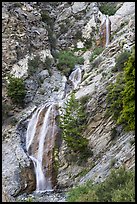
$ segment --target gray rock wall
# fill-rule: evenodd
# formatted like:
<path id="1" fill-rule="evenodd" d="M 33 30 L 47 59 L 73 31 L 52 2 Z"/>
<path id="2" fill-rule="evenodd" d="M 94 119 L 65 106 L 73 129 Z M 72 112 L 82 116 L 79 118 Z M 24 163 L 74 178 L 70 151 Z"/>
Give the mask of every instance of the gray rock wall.
<path id="1" fill-rule="evenodd" d="M 63 98 L 64 94 L 65 86 L 67 79 L 56 67 L 56 61 L 53 54 L 53 50 L 52 39 L 56 40 L 55 50 L 79 48 L 79 44 L 87 50 L 85 51 L 80 50 L 74 53 L 84 57 L 83 75 L 82 82 L 76 92 L 76 98 L 79 99 L 84 96 L 89 95 L 89 100 L 87 101 L 88 121 L 88 126 L 84 134 L 89 140 L 89 144 L 93 151 L 93 155 L 84 166 L 74 163 L 70 163 L 66 160 L 65 155 L 67 148 L 63 142 L 59 156 L 60 158 L 60 165 L 58 177 L 59 186 L 69 187 L 75 184 L 84 182 L 88 179 L 92 179 L 96 182 L 103 181 L 109 173 L 111 168 L 116 168 L 120 165 L 124 164 L 128 168 L 134 168 L 135 161 L 134 152 L 135 146 L 130 144 L 134 137 L 134 132 L 126 133 L 117 126 L 117 137 L 113 142 L 111 139 L 111 130 L 116 126 L 111 118 L 105 118 L 106 102 L 106 87 L 110 82 L 115 80 L 117 73 L 112 73 L 112 69 L 115 65 L 115 58 L 125 49 L 131 49 L 135 42 L 135 21 L 134 2 L 124 2 L 115 15 L 110 16 L 112 36 L 111 42 L 108 46 L 91 64 L 89 60 L 94 49 L 97 45 L 98 31 L 99 25 L 97 13 L 97 5 L 92 2 L 27 2 L 3 2 L 2 6 L 2 58 L 3 92 L 4 104 L 8 101 L 5 88 L 7 73 L 13 73 L 24 78 L 27 90 L 26 103 L 25 109 L 19 109 L 15 106 L 12 112 L 18 121 L 30 115 L 33 107 L 38 106 L 46 102 L 59 101 Z M 35 187 L 35 179 L 33 175 L 31 163 L 22 145 L 24 141 L 16 132 L 17 126 L 9 124 L 9 125 L 4 124 L 3 128 L 2 161 L 3 193 L 3 200 L 7 200 L 14 201 L 13 195 L 22 192 L 31 192 Z M 48 56 L 52 58 L 51 69 L 39 67 L 36 75 L 28 77 L 27 67 L 27 62 L 28 58 L 32 58 L 39 53 L 43 61 Z M 44 10 L 48 12 L 53 21 L 53 27 L 42 21 L 40 12 Z M 83 176 L 83 171 L 88 172 Z M 87 48 L 87 44 L 93 43 Z M 25 125 L 25 129 L 27 126 L 27 118 Z M 27 177 L 27 181 L 23 179 Z M 51 33 L 51 38 L 49 39 Z"/>

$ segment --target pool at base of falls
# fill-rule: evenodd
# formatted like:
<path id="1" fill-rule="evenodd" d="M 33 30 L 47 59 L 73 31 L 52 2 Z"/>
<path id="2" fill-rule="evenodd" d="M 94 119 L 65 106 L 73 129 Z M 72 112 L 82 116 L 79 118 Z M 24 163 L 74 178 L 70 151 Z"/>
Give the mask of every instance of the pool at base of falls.
<path id="1" fill-rule="evenodd" d="M 47 194 L 55 192 L 54 191 L 54 189 L 49 189 L 51 190 L 38 190 L 40 191 L 36 190 L 32 193 L 37 194 L 41 194 L 39 195 L 43 194 Z"/>

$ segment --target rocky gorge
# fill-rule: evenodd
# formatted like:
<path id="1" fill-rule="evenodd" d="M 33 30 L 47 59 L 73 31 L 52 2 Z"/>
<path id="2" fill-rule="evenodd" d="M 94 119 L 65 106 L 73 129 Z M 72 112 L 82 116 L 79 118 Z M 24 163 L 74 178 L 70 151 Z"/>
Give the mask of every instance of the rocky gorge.
<path id="1" fill-rule="evenodd" d="M 118 72 L 113 71 L 116 64 L 117 57 L 124 51 L 130 52 L 135 44 L 135 2 L 112 2 L 112 6 L 117 10 L 112 14 L 107 14 L 101 10 L 102 2 L 3 2 L 2 5 L 2 106 L 3 111 L 2 138 L 2 198 L 3 202 L 22 202 L 30 198 L 30 202 L 66 202 L 66 192 L 71 188 L 77 185 L 81 185 L 89 179 L 92 179 L 95 184 L 104 181 L 110 173 L 112 168 L 118 168 L 123 165 L 128 169 L 134 169 L 135 165 L 135 146 L 134 142 L 135 135 L 134 131 L 124 132 L 122 125 L 117 125 L 111 116 L 106 117 L 107 102 L 106 104 L 107 87 L 111 82 L 115 82 Z M 58 126 L 59 107 L 61 107 L 74 89 L 77 100 L 84 100 L 84 104 L 87 114 L 87 124 L 86 128 L 83 132 L 83 136 L 88 139 L 90 148 L 93 154 L 84 162 L 79 164 L 77 155 L 71 156 L 66 144 L 61 135 L 61 131 Z M 8 76 L 10 75 L 22 79 L 25 85 L 26 95 L 25 94 L 23 108 L 13 103 L 7 92 Z M 65 50 L 73 52 L 77 58 L 83 57 L 83 62 L 76 62 L 71 70 L 64 63 L 63 68 L 59 68 L 59 59 L 57 56 L 60 52 Z M 38 185 L 39 176 L 36 177 L 38 165 L 44 174 L 48 174 L 49 184 L 46 188 L 47 192 L 37 193 L 34 190 L 46 190 Z M 98 54 L 94 54 L 94 50 L 98 47 L 101 47 L 102 51 Z M 58 164 L 58 169 L 56 172 L 56 159 Z M 38 163 L 41 158 L 43 162 Z"/>

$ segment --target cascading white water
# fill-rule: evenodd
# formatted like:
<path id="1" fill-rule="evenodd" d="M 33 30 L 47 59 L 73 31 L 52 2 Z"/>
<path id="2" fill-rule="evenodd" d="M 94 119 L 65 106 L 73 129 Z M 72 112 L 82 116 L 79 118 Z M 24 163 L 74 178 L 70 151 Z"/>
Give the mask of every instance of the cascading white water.
<path id="1" fill-rule="evenodd" d="M 45 190 L 45 188 L 47 185 L 46 179 L 42 170 L 42 162 L 35 158 L 36 157 L 30 156 L 31 160 L 33 161 L 36 175 L 36 192 L 41 192 L 46 190 L 50 190 L 48 187 L 48 189 L 46 188 Z"/>
<path id="2" fill-rule="evenodd" d="M 57 107 L 54 103 L 50 105 L 48 103 L 48 107 L 47 109 L 47 104 L 38 108 L 33 114 L 32 117 L 29 122 L 26 135 L 26 149 L 30 158 L 33 162 L 36 176 L 36 192 L 54 191 L 53 190 L 53 182 L 52 178 L 53 178 L 55 174 L 53 166 L 54 159 L 53 156 L 53 151 L 55 144 L 55 139 L 58 133 L 57 125 L 56 124 L 55 119 L 58 114 L 58 112 L 56 108 Z M 73 85 L 73 89 L 76 89 L 79 84 L 80 84 L 82 76 L 82 71 L 79 65 L 77 65 L 74 70 L 69 77 L 69 79 L 72 83 Z"/>
<path id="3" fill-rule="evenodd" d="M 107 14 L 106 19 L 106 48 L 108 46 L 110 37 L 109 34 L 110 36 L 109 23 L 109 19 Z"/>
<path id="4" fill-rule="evenodd" d="M 71 80 L 74 88 L 75 90 L 79 84 L 80 84 L 82 76 L 81 71 L 82 71 L 80 67 L 79 66 L 77 67 L 76 68 L 70 75 L 69 78 L 70 82 Z"/>
<path id="5" fill-rule="evenodd" d="M 110 41 L 110 33 L 111 27 L 110 29 L 111 23 L 108 15 L 102 14 L 100 18 L 101 22 L 101 33 L 102 37 L 101 35 L 102 39 L 103 37 L 102 42 L 103 46 L 107 47 Z"/>
<path id="6" fill-rule="evenodd" d="M 49 133 L 50 131 L 50 136 L 52 141 L 52 136 L 54 133 L 54 127 L 49 126 L 51 119 L 50 115 L 52 110 L 52 114 L 53 114 L 52 105 L 50 105 L 47 110 L 48 111 L 44 112 L 45 106 L 41 106 L 43 107 L 37 109 L 35 113 L 33 115 L 29 123 L 26 135 L 26 150 L 28 151 L 30 159 L 33 161 L 36 175 L 36 190 L 37 192 L 42 191 L 50 191 L 54 190 L 52 188 L 51 180 L 49 176 L 44 175 L 43 168 L 43 163 L 42 165 L 43 160 L 44 144 L 46 136 L 48 135 L 49 138 Z M 37 151 L 31 151 L 31 149 L 36 148 L 36 147 L 32 147 L 37 145 L 35 144 L 34 146 L 35 141 L 36 142 L 38 143 L 37 148 L 38 148 Z M 43 118 L 39 115 L 43 115 L 41 114 L 45 114 Z M 49 129 L 49 128 L 53 130 L 52 131 L 50 130 Z M 54 126 L 54 123 L 52 121 L 53 125 Z"/>
<path id="7" fill-rule="evenodd" d="M 38 120 L 40 112 L 41 112 L 40 109 L 42 110 L 42 108 L 38 108 L 33 115 L 28 125 L 26 136 L 26 150 L 28 151 L 31 144 L 33 140 L 36 130 L 36 125 L 37 125 L 36 121 Z"/>

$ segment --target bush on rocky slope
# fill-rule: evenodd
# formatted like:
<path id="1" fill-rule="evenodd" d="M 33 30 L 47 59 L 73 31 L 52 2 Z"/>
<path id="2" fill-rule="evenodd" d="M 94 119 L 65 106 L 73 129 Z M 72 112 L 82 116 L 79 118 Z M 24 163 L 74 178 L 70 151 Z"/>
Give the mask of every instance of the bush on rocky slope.
<path id="1" fill-rule="evenodd" d="M 113 2 L 102 2 L 100 6 L 99 5 L 99 9 L 103 14 L 108 15 L 110 16 L 115 14 L 118 8 L 117 9 L 116 4 L 113 4 L 117 2 L 115 2 L 111 3 Z"/>
<path id="2" fill-rule="evenodd" d="M 58 61 L 57 66 L 57 67 L 64 75 L 69 76 L 70 72 L 71 72 L 75 65 L 76 64 L 82 64 L 84 63 L 84 59 L 82 57 L 78 57 L 73 54 L 73 52 L 69 51 L 60 51 L 57 56 Z"/>
<path id="3" fill-rule="evenodd" d="M 122 101 L 122 92 L 124 88 L 124 86 L 123 73 L 120 73 L 117 77 L 116 82 L 113 84 L 112 82 L 107 88 L 108 92 L 107 97 L 107 111 L 108 115 L 112 115 L 113 119 L 117 121 L 118 118 L 123 106 Z"/>
<path id="4" fill-rule="evenodd" d="M 123 105 L 122 112 L 121 110 L 120 117 L 118 119 L 118 123 L 123 123 L 127 131 L 130 130 L 134 130 L 135 128 L 135 56 L 134 51 L 133 53 L 129 58 L 125 66 L 124 71 L 124 76 L 125 86 L 123 92 L 122 90 Z"/>
<path id="5" fill-rule="evenodd" d="M 24 81 L 22 78 L 18 78 L 11 76 L 9 76 L 9 83 L 7 85 L 7 93 L 8 97 L 10 97 L 13 102 L 14 103 L 18 105 L 19 105 L 23 106 L 24 102 L 24 100 L 26 93 Z"/>
<path id="6" fill-rule="evenodd" d="M 31 76 L 32 75 L 38 70 L 40 62 L 41 62 L 40 57 L 41 56 L 36 56 L 32 59 L 28 59 L 28 75 Z"/>
<path id="7" fill-rule="evenodd" d="M 124 52 L 123 52 L 116 58 L 116 62 L 115 66 L 112 71 L 116 72 L 117 71 L 123 71 L 124 65 L 124 64 L 128 59 L 131 53 L 126 51 Z"/>
<path id="8" fill-rule="evenodd" d="M 135 202 L 135 178 L 134 171 L 128 171 L 124 169 L 126 168 L 121 167 L 120 169 L 114 170 L 115 169 L 112 170 L 110 175 L 109 176 L 104 182 L 97 184 L 93 184 L 92 181 L 88 181 L 88 182 L 82 185 L 72 189 L 68 192 L 67 199 L 68 202 L 115 202 Z"/>
<path id="9" fill-rule="evenodd" d="M 101 55 L 101 51 L 102 52 L 104 48 L 100 47 L 96 47 L 93 51 L 91 57 L 90 58 L 90 62 L 92 62 L 100 53 Z"/>
<path id="10" fill-rule="evenodd" d="M 28 70 L 27 70 L 29 77 L 34 75 L 35 74 L 36 74 L 41 70 L 47 69 L 50 75 L 52 74 L 51 69 L 52 71 L 51 67 L 52 63 L 52 59 L 48 57 L 47 56 L 44 62 L 41 60 L 39 55 L 38 55 L 36 56 L 32 59 L 28 59 Z"/>
<path id="11" fill-rule="evenodd" d="M 133 52 L 125 64 L 123 72 L 120 73 L 117 77 L 116 82 L 109 85 L 107 89 L 108 89 L 107 100 L 107 112 L 110 116 L 111 114 L 113 118 L 117 123 L 118 124 L 122 124 L 126 131 L 134 130 L 135 128 L 135 55 L 134 50 Z"/>

